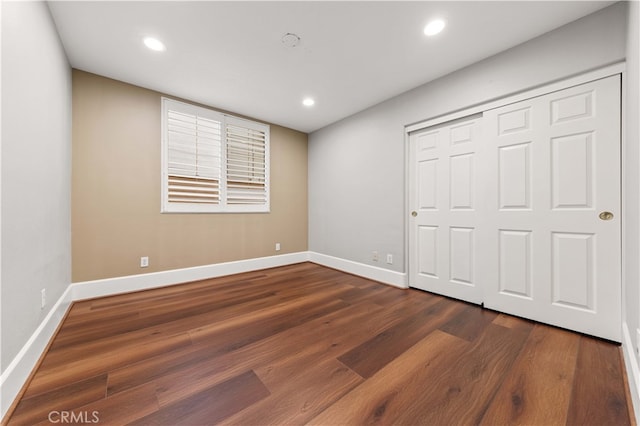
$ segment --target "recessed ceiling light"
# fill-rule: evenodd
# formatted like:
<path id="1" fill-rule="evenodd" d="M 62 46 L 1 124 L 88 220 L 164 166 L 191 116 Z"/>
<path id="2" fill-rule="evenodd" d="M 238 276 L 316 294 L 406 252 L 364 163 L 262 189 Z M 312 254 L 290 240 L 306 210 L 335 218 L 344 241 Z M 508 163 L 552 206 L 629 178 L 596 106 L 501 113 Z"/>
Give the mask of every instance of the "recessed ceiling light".
<path id="1" fill-rule="evenodd" d="M 146 46 L 150 49 L 156 51 L 165 51 L 166 49 L 165 45 L 162 42 L 155 38 L 151 37 L 145 37 L 143 41 Z"/>
<path id="2" fill-rule="evenodd" d="M 302 102 L 304 106 L 305 106 L 309 107 L 314 105 L 315 104 L 315 100 L 311 98 L 305 98 Z"/>
<path id="3" fill-rule="evenodd" d="M 437 19 L 430 22 L 425 26 L 424 30 L 424 34 L 428 36 L 432 36 L 437 34 L 441 32 L 444 28 L 446 25 L 445 21 L 441 19 Z"/>

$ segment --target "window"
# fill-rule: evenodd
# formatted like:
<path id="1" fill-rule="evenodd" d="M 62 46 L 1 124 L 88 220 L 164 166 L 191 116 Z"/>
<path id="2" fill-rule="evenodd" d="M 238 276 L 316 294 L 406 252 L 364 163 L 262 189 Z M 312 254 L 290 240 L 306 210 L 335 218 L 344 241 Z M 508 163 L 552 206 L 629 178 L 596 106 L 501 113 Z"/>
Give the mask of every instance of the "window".
<path id="1" fill-rule="evenodd" d="M 208 109 L 162 97 L 162 212 L 188 213 L 241 212 L 269 212 L 269 126 L 230 116 Z"/>

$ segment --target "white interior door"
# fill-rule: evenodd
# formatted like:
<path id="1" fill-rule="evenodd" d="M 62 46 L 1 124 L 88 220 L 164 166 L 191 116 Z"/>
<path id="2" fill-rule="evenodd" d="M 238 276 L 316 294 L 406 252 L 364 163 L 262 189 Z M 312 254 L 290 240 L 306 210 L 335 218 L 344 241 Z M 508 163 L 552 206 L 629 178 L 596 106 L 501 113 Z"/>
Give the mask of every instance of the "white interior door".
<path id="1" fill-rule="evenodd" d="M 413 287 L 476 303 L 484 303 L 487 308 L 621 342 L 621 263 L 620 76 L 613 76 L 486 111 L 480 115 L 412 132 L 409 137 L 409 207 L 412 215 L 409 220 L 409 283 Z"/>
<path id="2" fill-rule="evenodd" d="M 617 341 L 621 339 L 621 272 L 620 125 L 620 76 L 614 76 L 484 112 L 487 171 L 486 216 L 482 223 L 489 229 L 483 250 L 482 272 L 487 278 L 484 294 L 485 305 L 489 308 Z"/>
<path id="3" fill-rule="evenodd" d="M 482 135 L 481 117 L 477 116 L 426 129 L 410 135 L 410 207 L 412 211 L 410 226 L 410 284 L 414 287 L 478 304 L 482 302 L 477 273 L 478 252 L 482 249 L 478 242 L 477 228 L 482 219 L 478 209 L 478 178 L 477 155 Z"/>

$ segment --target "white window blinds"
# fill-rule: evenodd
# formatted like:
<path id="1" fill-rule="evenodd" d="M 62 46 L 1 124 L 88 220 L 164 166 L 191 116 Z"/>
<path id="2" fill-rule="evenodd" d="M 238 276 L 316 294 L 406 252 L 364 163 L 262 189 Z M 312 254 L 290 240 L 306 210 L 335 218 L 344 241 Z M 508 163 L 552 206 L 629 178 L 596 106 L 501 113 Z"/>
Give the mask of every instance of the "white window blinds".
<path id="1" fill-rule="evenodd" d="M 229 116 L 208 109 L 163 98 L 163 143 L 162 212 L 269 212 L 269 126 Z"/>
<path id="2" fill-rule="evenodd" d="M 167 118 L 168 122 L 167 148 L 168 152 L 167 176 L 168 182 L 168 203 L 193 203 L 220 204 L 221 150 L 222 139 L 220 122 L 203 117 L 169 110 Z"/>
<path id="3" fill-rule="evenodd" d="M 263 205 L 266 201 L 266 133 L 257 129 L 248 128 L 238 123 L 227 122 L 226 129 L 226 155 L 227 203 L 238 205 Z"/>

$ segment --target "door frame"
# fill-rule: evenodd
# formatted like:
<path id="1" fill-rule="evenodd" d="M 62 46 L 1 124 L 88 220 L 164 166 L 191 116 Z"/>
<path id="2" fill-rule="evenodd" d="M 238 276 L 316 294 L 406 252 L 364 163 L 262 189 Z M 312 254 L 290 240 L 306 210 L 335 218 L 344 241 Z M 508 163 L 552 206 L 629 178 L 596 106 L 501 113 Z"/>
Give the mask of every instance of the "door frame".
<path id="1" fill-rule="evenodd" d="M 404 232 L 406 284 L 408 288 L 412 286 L 410 270 L 410 236 L 411 228 L 409 219 L 411 195 L 409 189 L 410 178 L 409 174 L 411 158 L 410 143 L 410 134 L 434 126 L 476 114 L 480 114 L 485 111 L 544 95 L 604 78 L 619 74 L 621 75 L 621 173 L 620 177 L 621 187 L 621 212 L 624 212 L 626 188 L 623 177 L 625 172 L 624 164 L 626 140 L 626 135 L 624 131 L 625 114 L 626 70 L 625 62 L 620 62 L 575 76 L 545 84 L 494 100 L 470 107 L 451 111 L 419 122 L 414 124 L 406 125 L 404 130 L 405 160 L 405 181 Z M 620 223 L 621 241 L 621 257 L 620 268 L 622 305 L 620 314 L 622 321 L 624 312 L 625 284 L 624 264 L 626 264 L 625 239 L 624 232 L 626 219 L 623 213 Z"/>

